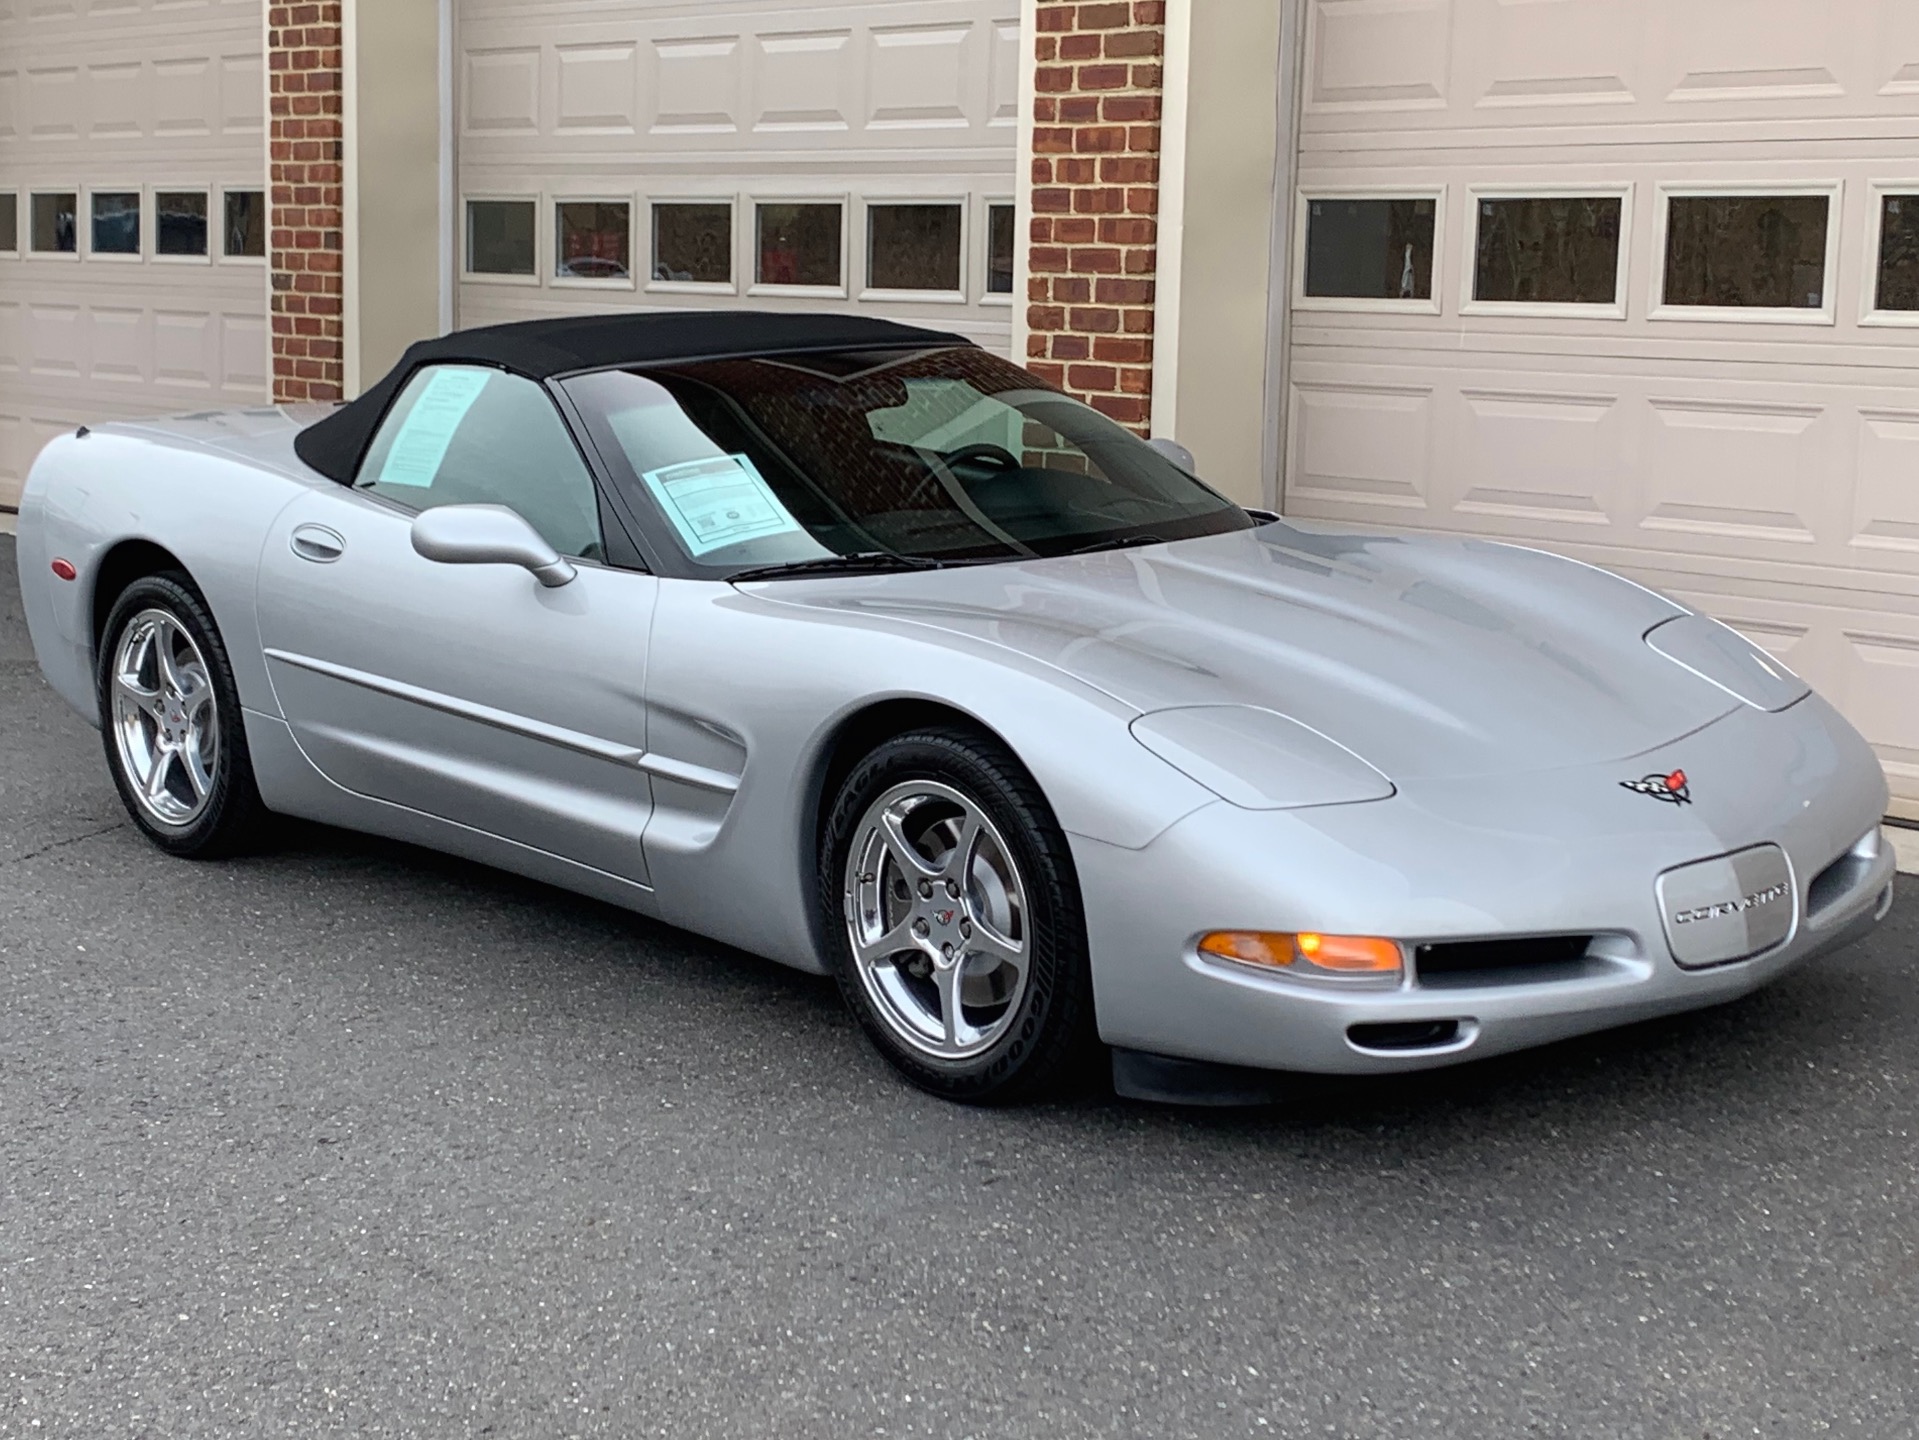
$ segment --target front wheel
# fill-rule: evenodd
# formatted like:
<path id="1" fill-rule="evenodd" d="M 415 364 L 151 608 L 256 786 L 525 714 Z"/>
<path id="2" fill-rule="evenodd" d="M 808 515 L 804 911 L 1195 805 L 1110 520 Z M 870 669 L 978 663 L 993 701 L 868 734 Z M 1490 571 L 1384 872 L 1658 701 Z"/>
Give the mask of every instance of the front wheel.
<path id="1" fill-rule="evenodd" d="M 914 1083 L 947 1099 L 1001 1104 L 1058 1089 L 1094 1051 L 1091 988 L 1080 896 L 1067 842 L 1033 780 L 1003 748 L 958 729 L 933 728 L 891 739 L 867 756 L 846 779 L 833 804 L 822 847 L 821 902 L 842 994 L 882 1053 Z"/>
<path id="2" fill-rule="evenodd" d="M 100 716 L 109 767 L 129 815 L 152 841 L 170 853 L 188 858 L 215 858 L 248 848 L 256 839 L 265 814 L 254 780 L 236 686 L 226 652 L 210 612 L 183 576 L 155 575 L 136 580 L 115 600 L 104 630 L 97 680 Z"/>

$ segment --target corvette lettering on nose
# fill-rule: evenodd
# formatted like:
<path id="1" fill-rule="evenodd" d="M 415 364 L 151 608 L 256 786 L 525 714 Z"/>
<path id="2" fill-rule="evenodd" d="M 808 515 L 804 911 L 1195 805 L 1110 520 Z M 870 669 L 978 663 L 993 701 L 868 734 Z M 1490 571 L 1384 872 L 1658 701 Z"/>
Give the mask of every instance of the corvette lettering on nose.
<path id="1" fill-rule="evenodd" d="M 1675 912 L 1672 918 L 1676 926 L 1731 916 L 1762 908 L 1786 897 L 1790 886 L 1782 882 L 1744 896 L 1740 899 L 1685 909 Z"/>

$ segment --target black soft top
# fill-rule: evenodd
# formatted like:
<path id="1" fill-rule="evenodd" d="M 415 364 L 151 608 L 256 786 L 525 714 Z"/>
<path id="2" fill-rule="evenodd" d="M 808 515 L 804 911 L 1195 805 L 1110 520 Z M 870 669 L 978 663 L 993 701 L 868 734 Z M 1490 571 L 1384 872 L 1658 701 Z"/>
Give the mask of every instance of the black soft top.
<path id="1" fill-rule="evenodd" d="M 416 370 L 431 363 L 466 363 L 496 367 L 538 381 L 565 374 L 651 363 L 845 349 L 971 345 L 964 337 L 866 317 L 831 314 L 784 314 L 744 311 L 669 311 L 592 315 L 536 320 L 466 330 L 414 343 L 384 379 L 295 437 L 296 454 L 311 468 L 342 484 L 350 484 L 387 409 Z"/>

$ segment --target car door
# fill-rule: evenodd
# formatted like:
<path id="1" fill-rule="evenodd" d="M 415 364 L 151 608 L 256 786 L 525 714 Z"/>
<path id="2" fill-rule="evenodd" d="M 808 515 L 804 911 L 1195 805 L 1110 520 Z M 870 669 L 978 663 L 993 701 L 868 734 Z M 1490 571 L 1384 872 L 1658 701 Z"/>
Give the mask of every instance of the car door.
<path id="1" fill-rule="evenodd" d="M 648 639 L 659 583 L 647 573 L 605 565 L 597 489 L 549 394 L 531 380 L 477 366 L 436 366 L 419 371 L 400 394 L 349 486 L 323 486 L 282 512 L 263 551 L 257 609 L 275 695 L 299 744 L 318 769 L 345 789 L 454 822 L 633 881 L 647 882 L 642 837 L 652 809 L 643 696 Z M 550 589 L 517 564 L 438 564 L 413 551 L 410 525 L 420 510 L 457 503 L 506 504 L 576 564 L 573 581 Z"/>

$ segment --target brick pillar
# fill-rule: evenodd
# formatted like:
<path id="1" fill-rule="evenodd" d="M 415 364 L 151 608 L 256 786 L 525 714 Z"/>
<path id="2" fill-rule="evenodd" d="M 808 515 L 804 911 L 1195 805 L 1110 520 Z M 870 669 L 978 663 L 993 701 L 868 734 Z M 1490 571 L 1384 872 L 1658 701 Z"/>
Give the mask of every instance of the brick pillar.
<path id="1" fill-rule="evenodd" d="M 284 3 L 270 0 L 268 13 L 269 133 L 269 264 L 271 281 L 273 397 L 278 401 L 337 401 L 344 394 L 342 0 Z"/>
<path id="2" fill-rule="evenodd" d="M 1144 433 L 1150 412 L 1165 0 L 1114 0 L 1074 4 L 1040 0 L 1034 40 L 1037 49 L 1029 270 L 1027 363 L 1037 374 L 1083 398 L 1107 415 Z"/>

